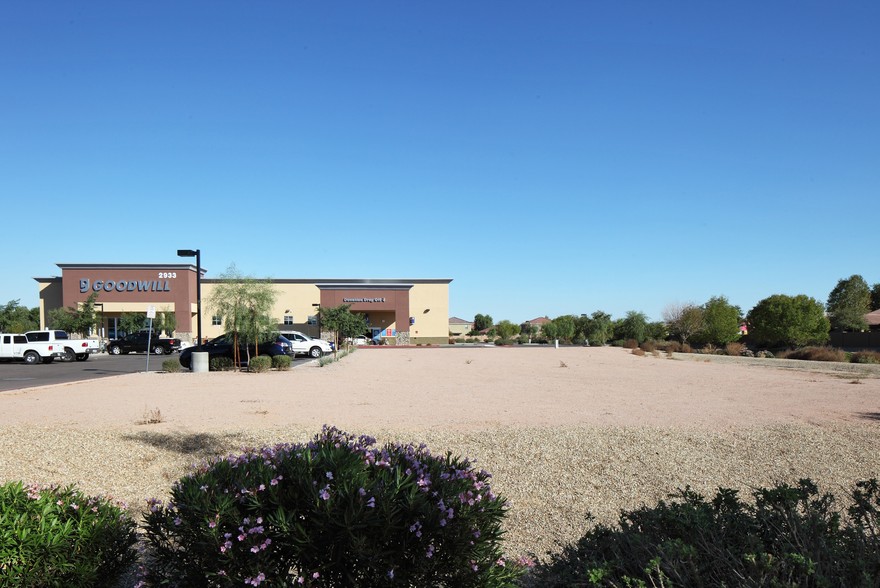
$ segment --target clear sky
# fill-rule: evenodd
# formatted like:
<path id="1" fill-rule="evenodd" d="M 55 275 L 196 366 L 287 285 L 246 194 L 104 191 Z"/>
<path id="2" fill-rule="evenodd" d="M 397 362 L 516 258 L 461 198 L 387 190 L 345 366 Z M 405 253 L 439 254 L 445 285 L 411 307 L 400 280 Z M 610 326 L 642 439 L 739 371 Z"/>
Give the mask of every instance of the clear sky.
<path id="1" fill-rule="evenodd" d="M 217 277 L 233 263 L 247 276 L 279 278 L 450 278 L 450 314 L 468 319 L 479 313 L 513 321 L 605 310 L 617 318 L 635 309 L 658 321 L 666 305 L 723 295 L 746 311 L 770 294 L 807 294 L 824 302 L 837 281 L 858 272 L 870 283 L 880 282 L 880 33 L 880 2 L 860 2 L 492 1 L 45 1 L 0 3 L 0 194 L 4 248 L 0 300 L 38 305 L 36 277 L 61 275 L 57 263 L 181 263 L 177 248 L 200 248 L 207 277 Z"/>

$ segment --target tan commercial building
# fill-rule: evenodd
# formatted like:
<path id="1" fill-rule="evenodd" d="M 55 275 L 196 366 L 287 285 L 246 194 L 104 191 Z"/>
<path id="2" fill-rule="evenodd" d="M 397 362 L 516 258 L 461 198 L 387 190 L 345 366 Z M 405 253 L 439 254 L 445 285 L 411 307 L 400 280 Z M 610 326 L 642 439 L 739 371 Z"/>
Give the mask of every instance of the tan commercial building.
<path id="1" fill-rule="evenodd" d="M 351 311 L 365 315 L 370 331 L 364 335 L 381 338 L 385 344 L 436 344 L 449 342 L 449 279 L 270 279 L 277 297 L 272 312 L 280 331 L 297 330 L 316 337 L 320 335 L 317 313 L 318 306 L 330 308 L 348 304 Z M 115 336 L 122 313 L 147 312 L 151 306 L 158 312 L 173 312 L 176 320 L 175 336 L 194 340 L 197 335 L 197 267 L 190 264 L 59 264 L 61 276 L 34 279 L 39 283 L 41 327 L 46 327 L 48 313 L 56 308 L 75 307 L 97 292 L 96 309 L 102 318 L 99 336 L 109 338 Z M 222 280 L 201 278 L 202 336 L 207 339 L 223 334 L 225 328 L 219 317 L 214 315 L 209 303 L 213 289 Z"/>

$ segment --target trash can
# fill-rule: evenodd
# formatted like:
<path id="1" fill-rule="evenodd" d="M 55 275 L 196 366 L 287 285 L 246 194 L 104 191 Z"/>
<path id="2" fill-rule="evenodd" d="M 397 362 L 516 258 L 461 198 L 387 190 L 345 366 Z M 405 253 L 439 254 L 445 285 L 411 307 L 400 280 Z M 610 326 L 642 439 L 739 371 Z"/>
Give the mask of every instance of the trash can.
<path id="1" fill-rule="evenodd" d="M 209 352 L 193 352 L 191 356 L 191 360 L 192 372 L 209 372 Z"/>

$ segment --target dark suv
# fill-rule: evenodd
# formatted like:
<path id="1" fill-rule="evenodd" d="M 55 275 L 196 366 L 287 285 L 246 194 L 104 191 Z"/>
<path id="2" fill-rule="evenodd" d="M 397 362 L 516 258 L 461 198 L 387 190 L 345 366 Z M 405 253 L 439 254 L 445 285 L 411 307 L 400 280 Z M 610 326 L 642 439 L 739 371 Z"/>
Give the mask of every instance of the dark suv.
<path id="1" fill-rule="evenodd" d="M 233 360 L 233 339 L 231 335 L 225 334 L 211 340 L 203 345 L 185 348 L 180 354 L 179 361 L 183 368 L 191 369 L 192 352 L 207 352 L 209 361 L 217 357 L 226 357 Z M 273 357 L 277 355 L 292 355 L 292 343 L 283 336 L 279 336 L 274 339 L 263 341 L 259 345 L 249 344 L 246 348 L 243 344 L 239 344 L 240 363 L 246 365 L 249 356 L 254 358 L 257 354 Z"/>

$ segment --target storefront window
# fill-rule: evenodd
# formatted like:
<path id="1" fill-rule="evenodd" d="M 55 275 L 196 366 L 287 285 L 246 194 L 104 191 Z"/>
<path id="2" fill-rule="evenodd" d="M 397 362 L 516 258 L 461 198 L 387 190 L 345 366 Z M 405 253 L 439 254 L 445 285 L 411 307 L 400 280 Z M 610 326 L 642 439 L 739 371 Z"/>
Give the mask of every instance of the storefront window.
<path id="1" fill-rule="evenodd" d="M 213 314 L 212 319 L 212 326 L 219 326 L 222 324 L 221 317 Z"/>
<path id="2" fill-rule="evenodd" d="M 294 324 L 293 317 L 292 315 L 284 315 L 283 320 L 283 324 L 286 325 L 292 325 Z"/>

